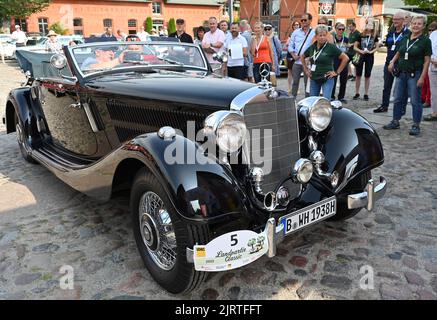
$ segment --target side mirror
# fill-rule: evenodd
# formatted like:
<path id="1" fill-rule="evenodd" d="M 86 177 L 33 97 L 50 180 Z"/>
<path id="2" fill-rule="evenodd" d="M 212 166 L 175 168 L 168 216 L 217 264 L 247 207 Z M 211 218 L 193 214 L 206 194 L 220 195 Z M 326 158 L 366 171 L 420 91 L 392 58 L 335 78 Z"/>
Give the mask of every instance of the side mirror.
<path id="1" fill-rule="evenodd" d="M 228 57 L 224 51 L 221 52 L 217 53 L 215 53 L 213 54 L 213 58 L 214 60 L 219 62 L 222 63 L 227 63 L 228 59 Z"/>
<path id="2" fill-rule="evenodd" d="M 60 54 L 54 54 L 50 59 L 50 64 L 55 68 L 59 70 L 63 69 L 66 66 L 67 62 L 66 57 Z"/>

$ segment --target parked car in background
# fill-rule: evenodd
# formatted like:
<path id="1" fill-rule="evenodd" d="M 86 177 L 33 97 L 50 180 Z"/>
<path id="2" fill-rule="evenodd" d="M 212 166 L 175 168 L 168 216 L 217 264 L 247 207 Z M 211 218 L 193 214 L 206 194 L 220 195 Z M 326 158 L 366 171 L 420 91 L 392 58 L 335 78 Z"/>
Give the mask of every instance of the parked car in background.
<path id="1" fill-rule="evenodd" d="M 33 46 L 38 44 L 41 39 L 42 37 L 43 39 L 42 33 L 38 32 L 30 32 L 26 33 L 28 40 L 26 44 L 28 46 Z"/>
<path id="2" fill-rule="evenodd" d="M 44 37 L 39 38 L 34 45 L 27 45 L 24 47 L 19 47 L 18 50 L 32 51 L 36 51 L 45 50 L 46 48 L 46 43 L 48 40 L 48 38 L 44 36 Z M 62 45 L 62 46 L 67 45 L 71 42 L 69 41 L 74 41 L 78 44 L 83 44 L 84 40 L 83 36 L 77 35 L 73 35 L 69 36 L 57 36 L 58 40 Z"/>
<path id="3" fill-rule="evenodd" d="M 15 40 L 8 34 L 0 34 L 0 58 L 2 55 L 7 59 L 11 59 L 15 57 L 15 53 L 16 49 Z"/>
<path id="4" fill-rule="evenodd" d="M 297 102 L 284 91 L 278 90 L 267 80 L 268 73 L 262 72 L 263 80 L 257 84 L 215 76 L 201 48 L 191 43 L 160 42 L 99 42 L 63 48 L 64 54 L 29 52 L 38 68 L 32 68 L 26 86 L 12 90 L 8 96 L 4 121 L 8 133 L 16 132 L 18 145 L 25 160 L 40 163 L 71 187 L 104 202 L 120 192 L 129 193 L 133 233 L 141 258 L 153 278 L 164 288 L 173 293 L 189 292 L 205 281 L 207 272 L 226 271 L 244 266 L 266 255 L 273 259 L 278 244 L 286 237 L 294 236 L 295 232 L 325 220 L 345 220 L 354 216 L 364 208 L 372 212 L 376 201 L 384 195 L 387 182 L 383 177 L 372 177 L 372 170 L 384 163 L 383 147 L 376 131 L 368 121 L 356 113 L 322 97 L 311 97 Z"/>

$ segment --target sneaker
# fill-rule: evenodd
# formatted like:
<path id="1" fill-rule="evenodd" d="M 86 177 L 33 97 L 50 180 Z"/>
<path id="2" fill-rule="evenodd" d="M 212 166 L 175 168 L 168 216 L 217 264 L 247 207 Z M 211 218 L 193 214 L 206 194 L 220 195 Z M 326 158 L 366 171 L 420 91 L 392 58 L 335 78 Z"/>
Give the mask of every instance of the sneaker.
<path id="1" fill-rule="evenodd" d="M 347 104 L 348 103 L 346 99 L 340 99 L 340 102 L 344 103 L 342 104 Z"/>
<path id="2" fill-rule="evenodd" d="M 368 95 L 364 95 L 364 99 L 365 101 L 369 101 L 369 96 Z"/>
<path id="3" fill-rule="evenodd" d="M 378 108 L 373 110 L 374 113 L 379 113 L 386 112 L 388 111 L 388 107 L 382 106 L 378 107 Z"/>
<path id="4" fill-rule="evenodd" d="M 431 114 L 424 116 L 423 120 L 426 121 L 437 121 L 437 116 L 434 116 Z"/>
<path id="5" fill-rule="evenodd" d="M 420 126 L 418 124 L 414 124 L 410 130 L 409 133 L 409 135 L 414 136 L 418 136 L 420 133 Z"/>
<path id="6" fill-rule="evenodd" d="M 356 77 L 354 76 L 352 76 L 350 80 L 350 81 L 354 82 L 352 81 L 355 81 Z"/>
<path id="7" fill-rule="evenodd" d="M 382 129 L 389 130 L 399 129 L 400 127 L 399 121 L 395 120 L 392 120 L 390 123 L 382 127 L 384 128 Z"/>
<path id="8" fill-rule="evenodd" d="M 353 100 L 358 100 L 358 99 L 360 96 L 360 94 L 356 94 L 353 96 Z"/>

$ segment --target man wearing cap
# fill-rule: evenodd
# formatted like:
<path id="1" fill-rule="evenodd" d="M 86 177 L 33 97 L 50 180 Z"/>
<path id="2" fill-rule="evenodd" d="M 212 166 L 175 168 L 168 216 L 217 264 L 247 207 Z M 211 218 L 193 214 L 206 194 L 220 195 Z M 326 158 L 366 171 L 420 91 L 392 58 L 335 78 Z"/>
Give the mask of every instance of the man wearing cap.
<path id="1" fill-rule="evenodd" d="M 12 38 L 16 41 L 16 47 L 21 47 L 26 45 L 28 38 L 27 40 L 26 34 L 22 31 L 20 26 L 19 25 L 15 25 L 15 31 L 11 34 Z"/>
<path id="2" fill-rule="evenodd" d="M 213 56 L 214 53 L 218 53 L 222 47 L 225 41 L 225 36 L 224 32 L 218 29 L 218 25 L 217 20 L 214 16 L 209 19 L 209 25 L 210 31 L 205 34 L 202 43 L 202 48 L 206 54 L 207 58 L 210 63 L 215 63 Z"/>
<path id="3" fill-rule="evenodd" d="M 56 53 L 60 53 L 62 50 L 62 45 L 57 40 L 57 35 L 55 31 L 54 30 L 50 30 L 48 34 L 47 33 L 48 40 L 46 43 L 46 51 Z"/>
<path id="4" fill-rule="evenodd" d="M 82 71 L 101 69 L 109 69 L 123 63 L 124 61 L 125 52 L 122 52 L 116 59 L 115 56 L 114 48 L 109 46 L 104 46 L 100 47 L 96 47 L 94 51 L 95 57 L 89 57 L 82 63 L 81 68 Z"/>
<path id="5" fill-rule="evenodd" d="M 190 35 L 185 32 L 185 20 L 180 18 L 176 20 L 176 32 L 173 33 L 168 36 L 171 37 L 179 38 L 180 42 L 187 43 L 193 43 L 193 39 Z"/>

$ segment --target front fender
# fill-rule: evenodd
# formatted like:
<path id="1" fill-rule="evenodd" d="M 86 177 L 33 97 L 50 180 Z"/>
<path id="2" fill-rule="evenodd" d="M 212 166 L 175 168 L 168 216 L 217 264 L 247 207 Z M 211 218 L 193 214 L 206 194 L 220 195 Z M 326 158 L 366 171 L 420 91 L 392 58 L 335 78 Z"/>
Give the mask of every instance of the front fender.
<path id="1" fill-rule="evenodd" d="M 376 131 L 366 119 L 349 109 L 343 108 L 341 109 L 334 109 L 332 119 L 328 128 L 317 136 L 318 150 L 322 151 L 325 156 L 326 161 L 323 165 L 323 170 L 329 173 L 336 171 L 340 174 L 340 184 L 335 191 L 336 194 L 340 193 L 347 183 L 358 176 L 383 164 L 384 160 L 384 151 L 379 137 Z M 327 192 L 333 193 L 332 187 L 325 181 L 318 179 L 317 184 Z M 302 144 L 302 149 L 306 153 L 305 156 L 309 155 L 309 150 L 307 140 Z"/>
<path id="2" fill-rule="evenodd" d="M 227 219 L 233 220 L 247 218 L 247 198 L 230 169 L 205 156 L 203 151 L 197 143 L 178 135 L 168 141 L 160 138 L 156 133 L 139 136 L 125 146 L 126 150 L 141 152 L 145 158 L 148 166 L 160 181 L 173 201 L 178 212 L 186 219 L 211 222 Z"/>

